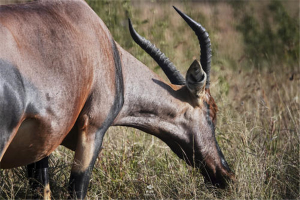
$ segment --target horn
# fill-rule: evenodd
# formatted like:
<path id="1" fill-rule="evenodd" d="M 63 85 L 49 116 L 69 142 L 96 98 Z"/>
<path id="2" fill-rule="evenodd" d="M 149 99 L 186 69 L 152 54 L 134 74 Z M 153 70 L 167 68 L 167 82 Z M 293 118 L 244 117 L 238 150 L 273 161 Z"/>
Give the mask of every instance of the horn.
<path id="1" fill-rule="evenodd" d="M 162 69 L 172 84 L 181 85 L 185 85 L 185 80 L 184 78 L 169 59 L 157 48 L 149 41 L 144 38 L 137 33 L 134 29 L 133 27 L 130 19 L 128 19 L 129 23 L 129 29 L 132 37 L 134 41 L 152 57 Z"/>
<path id="2" fill-rule="evenodd" d="M 208 33 L 207 32 L 205 28 L 200 24 L 195 21 L 185 14 L 183 13 L 174 6 L 173 5 L 174 8 L 179 14 L 187 23 L 193 30 L 197 36 L 200 44 L 200 53 L 201 51 L 200 62 L 201 64 L 203 69 L 207 75 L 206 89 L 207 88 L 209 88 L 210 82 L 210 77 L 211 59 L 212 55 L 211 44 Z"/>

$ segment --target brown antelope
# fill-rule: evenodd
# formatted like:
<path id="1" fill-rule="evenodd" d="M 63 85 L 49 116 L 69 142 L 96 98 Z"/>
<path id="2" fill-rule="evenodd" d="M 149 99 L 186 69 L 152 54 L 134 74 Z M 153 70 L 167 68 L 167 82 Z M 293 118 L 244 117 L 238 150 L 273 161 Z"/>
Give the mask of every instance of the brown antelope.
<path id="1" fill-rule="evenodd" d="M 228 180 L 234 180 L 234 176 L 227 164 L 215 138 L 215 128 L 217 107 L 209 91 L 211 52 L 210 41 L 206 30 L 199 24 L 175 8 L 196 34 L 200 42 L 201 54 L 201 64 L 195 60 L 188 70 L 185 80 L 171 62 L 151 43 L 137 34 L 129 22 L 130 31 L 134 40 L 151 55 L 164 71 L 172 84 L 166 82 L 122 48 L 115 42 L 106 26 L 86 2 L 79 0 L 66 1 L 58 0 L 46 0 L 24 4 L 0 6 L 0 13 L 0 165 L 3 169 L 27 165 L 29 170 L 28 175 L 38 179 L 44 184 L 49 198 L 47 171 L 47 157 L 61 144 L 76 152 L 71 172 L 69 185 L 70 197 L 84 198 L 86 196 L 89 179 L 93 167 L 100 150 L 105 133 L 110 126 L 125 126 L 134 127 L 160 138 L 181 158 L 191 165 L 200 168 L 205 180 L 219 187 L 225 187 Z"/>

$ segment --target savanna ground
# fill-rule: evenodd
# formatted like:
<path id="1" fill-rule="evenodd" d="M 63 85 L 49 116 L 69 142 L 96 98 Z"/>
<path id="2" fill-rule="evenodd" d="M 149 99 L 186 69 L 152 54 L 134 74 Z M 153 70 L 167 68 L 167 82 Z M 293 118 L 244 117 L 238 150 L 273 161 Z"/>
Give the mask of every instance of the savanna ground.
<path id="1" fill-rule="evenodd" d="M 142 2 L 136 1 L 89 1 L 88 2 L 104 21 L 119 44 L 161 76 L 165 77 L 155 62 L 132 41 L 127 26 L 127 17 L 131 18 L 135 27 L 139 33 L 153 42 L 169 57 L 184 75 L 194 58 L 199 59 L 200 52 L 197 37 L 173 9 L 173 4 L 204 26 L 208 31 L 212 40 L 213 55 L 211 77 L 211 92 L 219 107 L 216 137 L 230 166 L 236 174 L 237 182 L 225 191 L 206 187 L 199 172 L 186 165 L 184 161 L 178 159 L 165 144 L 158 139 L 135 129 L 115 127 L 109 129 L 105 137 L 102 150 L 93 172 L 88 191 L 88 198 L 119 199 L 210 199 L 214 198 L 229 199 L 299 199 L 299 147 L 300 125 L 300 78 L 299 55 L 299 1 L 238 1 L 205 3 L 184 1 L 184 3 L 167 1 Z M 73 156 L 73 152 L 61 147 L 50 157 L 50 183 L 53 199 L 67 199 L 67 185 Z M 31 194 L 26 176 L 25 166 L 16 169 L 0 170 L 0 199 L 30 198 Z"/>

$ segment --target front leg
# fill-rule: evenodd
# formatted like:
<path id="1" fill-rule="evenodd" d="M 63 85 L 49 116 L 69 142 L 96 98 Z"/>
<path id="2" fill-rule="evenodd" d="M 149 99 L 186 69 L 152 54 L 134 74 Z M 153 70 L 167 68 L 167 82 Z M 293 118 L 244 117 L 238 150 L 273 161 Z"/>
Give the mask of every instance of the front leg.
<path id="1" fill-rule="evenodd" d="M 46 157 L 41 160 L 35 163 L 34 163 L 27 165 L 27 174 L 29 179 L 29 183 L 32 190 L 33 190 L 34 194 L 33 198 L 36 199 L 38 199 L 39 198 L 38 193 L 39 190 L 43 190 L 43 198 L 46 199 L 51 199 L 51 195 L 49 183 L 48 166 L 48 157 Z"/>
<path id="2" fill-rule="evenodd" d="M 84 199 L 86 195 L 91 173 L 95 163 L 97 157 L 100 151 L 103 137 L 108 127 L 101 127 L 100 129 L 94 126 L 90 125 L 89 120 L 87 115 L 84 115 L 79 121 L 78 138 L 74 161 L 71 172 L 69 187 L 70 198 Z"/>

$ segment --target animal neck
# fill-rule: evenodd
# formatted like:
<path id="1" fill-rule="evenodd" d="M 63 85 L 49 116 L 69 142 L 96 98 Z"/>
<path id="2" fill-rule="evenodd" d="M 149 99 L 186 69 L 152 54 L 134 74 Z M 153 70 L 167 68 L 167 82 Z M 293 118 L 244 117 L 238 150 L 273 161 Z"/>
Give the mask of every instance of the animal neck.
<path id="1" fill-rule="evenodd" d="M 150 70 L 144 65 L 128 53 L 119 47 L 122 63 L 122 68 L 124 83 L 124 105 L 114 123 L 114 125 L 121 126 L 127 126 L 136 128 L 156 136 L 164 140 L 173 137 L 182 137 L 178 133 L 184 133 L 182 126 L 181 126 L 184 120 L 183 113 L 192 108 L 188 102 L 189 94 L 188 89 L 184 86 L 177 86 L 165 83 L 161 78 Z"/>

